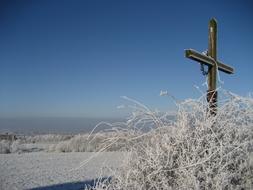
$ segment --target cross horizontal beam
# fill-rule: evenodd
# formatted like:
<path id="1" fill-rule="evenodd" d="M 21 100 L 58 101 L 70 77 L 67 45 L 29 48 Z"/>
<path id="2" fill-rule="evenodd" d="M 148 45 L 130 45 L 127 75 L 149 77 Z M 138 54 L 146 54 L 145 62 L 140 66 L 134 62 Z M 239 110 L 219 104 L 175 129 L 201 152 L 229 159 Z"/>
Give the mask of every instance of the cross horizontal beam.
<path id="1" fill-rule="evenodd" d="M 198 52 L 192 49 L 188 49 L 186 50 L 185 51 L 185 55 L 186 57 L 199 62 L 204 64 L 208 66 L 214 66 L 216 63 L 214 59 L 208 56 Z M 222 71 L 228 74 L 232 74 L 234 73 L 234 69 L 233 68 L 222 63 L 218 61 L 217 62 L 218 70 Z"/>

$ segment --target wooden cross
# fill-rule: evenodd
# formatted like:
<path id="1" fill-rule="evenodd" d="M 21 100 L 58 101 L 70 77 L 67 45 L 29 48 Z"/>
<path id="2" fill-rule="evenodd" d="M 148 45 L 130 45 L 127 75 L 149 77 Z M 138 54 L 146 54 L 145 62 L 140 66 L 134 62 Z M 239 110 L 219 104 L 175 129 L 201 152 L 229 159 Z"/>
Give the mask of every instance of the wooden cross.
<path id="1" fill-rule="evenodd" d="M 218 97 L 216 89 L 216 81 L 217 69 L 224 72 L 228 74 L 230 74 L 234 73 L 234 69 L 233 68 L 218 61 L 217 60 L 217 47 L 216 43 L 217 39 L 217 22 L 213 17 L 209 22 L 209 31 L 208 50 L 207 55 L 198 52 L 192 49 L 189 49 L 185 50 L 185 56 L 200 63 L 208 66 L 208 83 L 207 100 L 209 103 L 209 110 L 211 115 L 216 115 L 217 111 L 217 99 Z"/>

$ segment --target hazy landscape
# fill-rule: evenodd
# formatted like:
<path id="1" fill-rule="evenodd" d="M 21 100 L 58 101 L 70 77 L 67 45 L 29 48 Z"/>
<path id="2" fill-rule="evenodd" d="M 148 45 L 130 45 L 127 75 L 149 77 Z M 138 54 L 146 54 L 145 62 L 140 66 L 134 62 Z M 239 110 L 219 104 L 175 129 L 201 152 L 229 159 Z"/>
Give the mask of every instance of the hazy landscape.
<path id="1" fill-rule="evenodd" d="M 47 134 L 68 134 L 89 133 L 99 122 L 112 122 L 124 120 L 121 118 L 92 118 L 70 117 L 33 117 L 31 118 L 27 117 L 22 118 L 0 118 L 0 133 L 12 133 L 28 135 Z M 101 125 L 98 130 L 102 130 L 109 126 Z"/>

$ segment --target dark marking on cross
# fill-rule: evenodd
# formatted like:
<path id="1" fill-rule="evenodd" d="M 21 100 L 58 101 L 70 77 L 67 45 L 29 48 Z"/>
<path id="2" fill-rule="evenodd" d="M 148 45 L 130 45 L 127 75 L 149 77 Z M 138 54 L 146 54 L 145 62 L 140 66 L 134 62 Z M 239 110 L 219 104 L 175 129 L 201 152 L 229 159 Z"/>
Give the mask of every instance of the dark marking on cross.
<path id="1" fill-rule="evenodd" d="M 217 61 L 217 22 L 213 17 L 209 22 L 209 31 L 208 46 L 208 50 L 207 55 L 198 52 L 194 50 L 190 49 L 185 50 L 185 56 L 202 64 L 204 64 L 208 66 L 208 83 L 207 100 L 209 103 L 209 110 L 211 115 L 216 115 L 217 111 L 217 100 L 218 96 L 217 94 L 216 87 L 217 69 L 224 72 L 228 74 L 233 74 L 235 70 L 231 67 L 221 62 Z"/>

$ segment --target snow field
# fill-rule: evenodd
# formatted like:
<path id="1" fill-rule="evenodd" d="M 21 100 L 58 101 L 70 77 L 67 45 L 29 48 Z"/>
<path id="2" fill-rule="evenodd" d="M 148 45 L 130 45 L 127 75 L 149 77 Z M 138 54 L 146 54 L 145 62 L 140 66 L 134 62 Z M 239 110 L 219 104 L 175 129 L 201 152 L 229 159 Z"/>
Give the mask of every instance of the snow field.
<path id="1" fill-rule="evenodd" d="M 0 190 L 15 190 L 39 188 L 42 190 L 54 185 L 61 184 L 61 190 L 70 189 L 76 190 L 81 188 L 84 189 L 85 181 L 93 180 L 100 176 L 103 177 L 109 177 L 112 175 L 111 170 L 107 169 L 107 167 L 115 169 L 120 166 L 124 154 L 120 152 L 107 152 L 101 153 L 95 156 L 95 153 L 50 153 L 40 152 L 36 153 L 10 154 L 0 154 Z M 94 157 L 88 164 L 81 166 L 82 162 L 90 158 L 90 157 Z M 75 182 L 83 182 L 76 185 L 74 184 L 70 186 L 67 185 Z"/>

